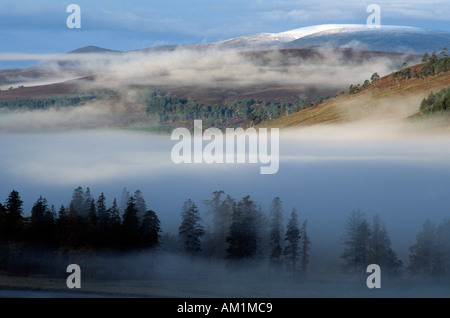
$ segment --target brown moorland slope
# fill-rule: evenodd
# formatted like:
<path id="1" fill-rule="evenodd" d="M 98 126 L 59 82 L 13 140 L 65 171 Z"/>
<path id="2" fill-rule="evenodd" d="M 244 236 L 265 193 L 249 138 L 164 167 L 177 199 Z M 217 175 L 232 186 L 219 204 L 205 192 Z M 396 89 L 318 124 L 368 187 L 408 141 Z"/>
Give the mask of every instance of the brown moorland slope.
<path id="1" fill-rule="evenodd" d="M 366 119 L 401 120 L 418 113 L 421 100 L 427 96 L 431 91 L 436 92 L 450 85 L 450 78 L 447 73 L 443 73 L 433 76 L 428 76 L 424 78 L 413 78 L 403 79 L 399 77 L 394 78 L 391 74 L 381 77 L 379 81 L 370 83 L 367 87 L 354 94 L 350 95 L 348 91 L 326 100 L 321 104 L 290 115 L 285 116 L 260 124 L 259 127 L 276 127 L 281 128 L 307 126 L 318 124 L 343 123 Z M 422 65 L 416 65 L 408 67 L 413 71 L 420 72 Z"/>
<path id="2" fill-rule="evenodd" d="M 56 83 L 32 86 L 18 87 L 8 90 L 0 91 L 0 101 L 8 101 L 12 100 L 16 98 L 21 99 L 31 98 L 40 99 L 52 97 L 85 92 L 90 82 L 94 80 L 94 76 L 88 76 L 79 78 Z"/>

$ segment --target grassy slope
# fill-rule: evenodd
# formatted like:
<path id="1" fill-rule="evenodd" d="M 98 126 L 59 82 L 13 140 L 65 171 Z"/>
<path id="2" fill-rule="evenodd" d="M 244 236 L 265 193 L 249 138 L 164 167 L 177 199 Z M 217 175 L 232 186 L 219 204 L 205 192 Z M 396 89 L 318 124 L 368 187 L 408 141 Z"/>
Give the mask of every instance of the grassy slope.
<path id="1" fill-rule="evenodd" d="M 325 101 L 321 104 L 265 123 L 260 124 L 261 127 L 275 127 L 282 128 L 315 125 L 316 124 L 327 124 L 339 122 L 348 122 L 365 119 L 402 120 L 418 112 L 420 105 L 420 101 L 428 95 L 431 90 L 435 92 L 450 85 L 450 78 L 448 74 L 433 76 L 424 79 L 414 78 L 403 80 L 400 78 L 394 78 L 390 74 L 383 77 L 377 83 L 371 83 L 368 88 L 353 95 L 348 95 L 348 93 L 341 94 Z M 410 66 L 411 70 L 415 68 L 420 71 L 420 65 Z"/>

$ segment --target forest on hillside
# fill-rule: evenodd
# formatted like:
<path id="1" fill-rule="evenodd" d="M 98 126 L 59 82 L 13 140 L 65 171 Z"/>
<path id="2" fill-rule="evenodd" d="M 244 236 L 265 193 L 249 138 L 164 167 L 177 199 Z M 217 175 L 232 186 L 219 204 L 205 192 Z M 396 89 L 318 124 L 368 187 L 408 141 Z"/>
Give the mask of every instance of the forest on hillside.
<path id="1" fill-rule="evenodd" d="M 448 49 L 444 47 L 440 53 L 432 52 L 431 55 L 425 53 L 422 57 L 422 63 L 417 66 L 408 67 L 407 63 L 404 62 L 401 69 L 392 73 L 391 77 L 396 79 L 407 80 L 413 78 L 417 78 L 424 79 L 430 76 L 442 75 L 450 70 L 450 57 L 447 56 Z M 362 85 L 358 84 L 354 85 L 350 84 L 348 91 L 349 96 L 355 94 L 368 88 L 370 84 L 378 82 L 381 78 L 379 74 L 375 71 L 370 78 L 365 80 Z"/>

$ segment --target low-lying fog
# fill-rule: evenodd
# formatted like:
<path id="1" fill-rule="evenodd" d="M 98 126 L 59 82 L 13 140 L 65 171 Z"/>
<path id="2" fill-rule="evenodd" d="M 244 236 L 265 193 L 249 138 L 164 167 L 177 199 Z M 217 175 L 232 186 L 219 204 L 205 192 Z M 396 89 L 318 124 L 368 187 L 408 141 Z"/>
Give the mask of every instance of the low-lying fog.
<path id="1" fill-rule="evenodd" d="M 322 49 L 299 56 L 294 53 L 283 53 L 277 50 L 261 52 L 243 52 L 231 49 L 223 50 L 214 47 L 206 50 L 194 50 L 180 49 L 169 52 L 132 52 L 121 54 L 15 54 L 0 53 L 0 60 L 34 60 L 39 61 L 36 69 L 50 72 L 52 80 L 59 74 L 62 81 L 74 77 L 73 70 L 80 74 L 97 75 L 96 84 L 114 89 L 121 89 L 130 85 L 139 85 L 162 86 L 168 88 L 190 85 L 225 88 L 231 88 L 261 85 L 304 87 L 309 86 L 339 90 L 347 89 L 350 84 L 361 84 L 375 72 L 382 76 L 400 68 L 404 62 L 411 64 L 420 63 L 420 58 L 414 55 L 369 53 L 354 51 L 349 57 L 345 52 L 329 48 Z M 6 82 L 16 83 L 12 86 L 24 85 L 28 86 L 35 85 L 39 79 L 27 79 L 12 75 L 5 78 Z M 48 83 L 49 79 L 41 78 L 41 84 Z M 94 83 L 89 83 L 91 89 Z M 2 89 L 9 88 L 9 84 Z"/>
<path id="2" fill-rule="evenodd" d="M 169 135 L 161 135 L 117 129 L 58 132 L 4 133 L 0 134 L 0 147 L 2 151 L 0 158 L 0 193 L 3 202 L 13 188 L 19 191 L 25 204 L 24 214 L 29 215 L 32 205 L 41 195 L 57 208 L 63 203 L 66 207 L 70 202 L 73 190 L 79 186 L 90 188 L 94 198 L 104 191 L 109 206 L 115 197 L 119 200 L 124 186 L 132 193 L 138 188 L 143 192 L 148 208 L 155 210 L 161 221 L 163 232 L 176 234 L 180 221 L 180 212 L 184 201 L 190 198 L 198 205 L 206 227 L 210 225 L 203 200 L 210 199 L 212 191 L 221 190 L 238 200 L 249 194 L 267 212 L 274 197 L 279 196 L 283 202 L 285 223 L 292 208 L 296 207 L 301 220 L 307 219 L 312 243 L 311 253 L 312 257 L 338 259 L 343 248 L 340 238 L 344 233 L 344 223 L 351 210 L 361 209 L 371 219 L 377 212 L 385 223 L 394 250 L 404 262 L 408 262 L 408 247 L 415 242 L 415 236 L 427 218 L 438 223 L 450 215 L 450 135 L 438 135 L 406 132 L 397 126 L 364 126 L 347 125 L 306 128 L 282 132 L 280 138 L 280 160 L 278 173 L 270 175 L 260 174 L 260 164 L 174 164 L 171 159 L 171 151 L 176 142 L 171 140 Z"/>

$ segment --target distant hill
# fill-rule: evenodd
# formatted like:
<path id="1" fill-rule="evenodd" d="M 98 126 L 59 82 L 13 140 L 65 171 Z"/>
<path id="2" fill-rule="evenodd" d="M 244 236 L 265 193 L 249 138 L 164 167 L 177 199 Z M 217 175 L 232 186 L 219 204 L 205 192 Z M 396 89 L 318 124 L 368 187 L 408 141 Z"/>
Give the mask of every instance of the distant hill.
<path id="1" fill-rule="evenodd" d="M 79 48 L 66 53 L 72 54 L 87 53 L 98 53 L 102 54 L 117 53 L 122 53 L 122 51 L 114 50 L 107 49 L 95 46 L 84 46 L 86 47 Z"/>

